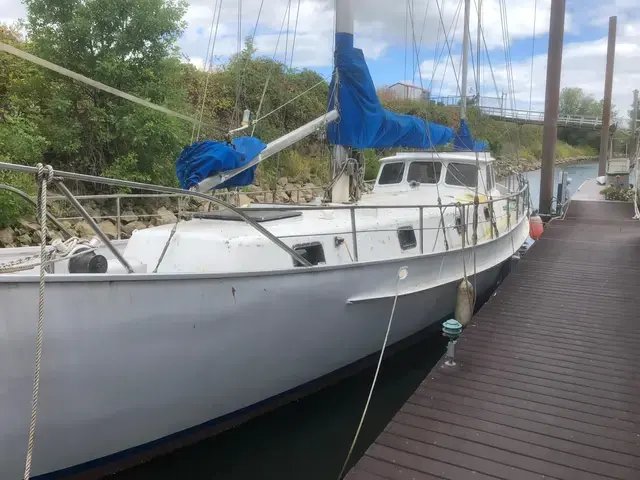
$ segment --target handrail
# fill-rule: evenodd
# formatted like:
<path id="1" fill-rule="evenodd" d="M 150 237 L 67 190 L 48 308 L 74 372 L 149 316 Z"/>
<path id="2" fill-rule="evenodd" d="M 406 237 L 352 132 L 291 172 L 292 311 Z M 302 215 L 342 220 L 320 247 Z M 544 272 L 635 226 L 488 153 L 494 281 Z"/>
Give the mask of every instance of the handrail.
<path id="1" fill-rule="evenodd" d="M 232 205 L 208 194 L 193 191 L 183 190 L 176 188 L 123 180 L 64 171 L 54 170 L 54 176 L 73 180 L 91 182 L 96 182 L 114 186 L 171 193 L 208 200 L 232 211 L 255 229 L 264 235 L 275 244 L 286 252 L 293 258 L 305 266 L 312 266 L 309 262 L 299 254 L 260 225 L 243 212 Z M 38 170 L 36 167 L 0 162 L 0 169 L 24 173 L 36 174 Z"/>
<path id="2" fill-rule="evenodd" d="M 273 205 L 262 207 L 236 207 L 212 196 L 198 192 L 184 191 L 170 187 L 166 187 L 114 179 L 95 177 L 88 175 L 63 172 L 54 172 L 58 178 L 63 177 L 80 180 L 97 181 L 112 185 L 161 191 L 163 194 L 111 194 L 79 196 L 75 199 L 115 199 L 119 205 L 121 198 L 144 197 L 160 197 L 167 196 L 180 198 L 185 197 L 191 197 L 200 198 L 229 209 L 261 233 L 266 230 L 266 236 L 302 265 L 308 265 L 307 261 L 282 241 L 280 237 L 276 237 L 248 216 L 248 212 L 269 211 L 337 211 L 346 210 L 350 212 L 351 224 L 350 233 L 352 237 L 355 261 L 358 262 L 358 233 L 370 232 L 368 230 L 358 231 L 356 224 L 356 214 L 357 210 L 387 209 L 392 210 L 405 209 L 418 210 L 420 235 L 419 242 L 419 252 L 424 254 L 424 209 L 441 209 L 445 211 L 450 208 L 468 207 L 476 204 L 472 201 L 463 203 L 458 202 L 441 205 L 434 204 L 388 205 L 337 205 L 333 204 L 311 205 Z M 492 205 L 496 202 L 505 202 L 509 203 L 512 199 L 516 199 L 516 223 L 520 213 L 520 206 L 526 205 L 525 196 L 528 191 L 528 183 L 520 186 L 519 190 L 500 197 L 479 201 L 477 205 Z M 30 173 L 34 167 L 28 167 L 0 162 L 0 169 L 10 166 L 12 170 Z M 121 211 L 118 207 L 118 224 L 120 224 Z M 179 216 L 190 212 L 181 212 L 178 206 Z M 54 198 L 68 200 L 67 196 Z M 442 225 L 445 230 L 456 226 L 447 227 Z M 519 199 L 523 196 L 522 203 Z M 522 214 L 526 214 L 523 208 Z"/>

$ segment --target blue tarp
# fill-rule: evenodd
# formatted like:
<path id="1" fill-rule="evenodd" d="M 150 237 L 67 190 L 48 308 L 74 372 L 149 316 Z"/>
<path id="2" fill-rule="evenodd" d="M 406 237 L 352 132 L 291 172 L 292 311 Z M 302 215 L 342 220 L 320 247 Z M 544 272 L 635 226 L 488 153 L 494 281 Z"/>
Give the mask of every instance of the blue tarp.
<path id="1" fill-rule="evenodd" d="M 338 105 L 340 116 L 339 120 L 328 125 L 328 138 L 331 143 L 358 148 L 374 148 L 403 147 L 425 149 L 449 143 L 454 134 L 453 129 L 426 121 L 413 116 L 397 114 L 384 109 L 379 100 L 362 51 L 353 47 L 353 34 L 336 33 L 336 54 L 335 62 L 339 78 Z M 329 108 L 334 109 L 335 96 L 331 95 Z M 329 92 L 334 93 L 335 74 Z"/>
<path id="2" fill-rule="evenodd" d="M 454 151 L 484 151 L 488 150 L 488 146 L 486 142 L 482 141 L 476 141 L 474 140 L 466 120 L 461 119 L 459 128 L 454 139 Z"/>
<path id="3" fill-rule="evenodd" d="M 184 148 L 176 163 L 176 172 L 182 188 L 189 189 L 208 177 L 230 170 L 242 167 L 259 155 L 266 146 L 263 142 L 254 137 L 238 137 L 233 140 L 231 144 L 209 140 L 195 143 Z M 245 186 L 253 183 L 256 165 L 226 181 L 215 188 L 223 188 Z"/>

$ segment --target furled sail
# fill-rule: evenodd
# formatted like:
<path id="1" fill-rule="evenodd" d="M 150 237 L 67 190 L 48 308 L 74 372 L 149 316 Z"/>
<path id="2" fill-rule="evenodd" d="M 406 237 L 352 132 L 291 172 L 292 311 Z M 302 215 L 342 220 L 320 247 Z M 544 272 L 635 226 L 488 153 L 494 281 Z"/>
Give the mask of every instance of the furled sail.
<path id="1" fill-rule="evenodd" d="M 454 151 L 484 151 L 488 150 L 487 142 L 475 140 L 472 135 L 468 124 L 465 119 L 461 119 L 459 128 L 455 135 L 454 142 Z"/>
<path id="2" fill-rule="evenodd" d="M 357 148 L 375 148 L 402 147 L 428 149 L 449 143 L 454 135 L 453 129 L 408 115 L 397 114 L 384 109 L 381 104 L 367 66 L 362 50 L 353 47 L 353 33 L 336 33 L 336 50 L 335 54 L 336 74 L 333 78 L 329 91 L 334 94 L 336 79 L 338 80 L 337 95 L 332 94 L 328 105 L 330 110 L 337 107 L 340 114 L 340 120 L 328 126 L 328 137 L 330 143 Z"/>
<path id="3" fill-rule="evenodd" d="M 258 156 L 266 146 L 263 142 L 254 137 L 237 137 L 231 143 L 208 140 L 194 143 L 184 148 L 176 163 L 176 172 L 182 189 L 189 189 L 208 177 L 227 171 L 240 168 Z M 253 183 L 256 165 L 234 176 L 215 188 L 223 188 L 245 186 Z"/>

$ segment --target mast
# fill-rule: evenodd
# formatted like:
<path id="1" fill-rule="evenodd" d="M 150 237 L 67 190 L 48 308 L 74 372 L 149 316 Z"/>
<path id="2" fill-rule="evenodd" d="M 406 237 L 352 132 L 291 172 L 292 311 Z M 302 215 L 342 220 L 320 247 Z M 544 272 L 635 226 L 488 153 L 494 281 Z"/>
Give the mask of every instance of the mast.
<path id="1" fill-rule="evenodd" d="M 347 148 L 341 145 L 335 145 L 332 166 L 332 176 L 335 180 L 334 184 L 331 190 L 331 198 L 332 202 L 345 203 L 349 201 L 349 191 L 350 179 L 346 172 L 343 172 L 345 163 L 348 161 L 349 153 Z M 337 49 L 339 41 L 339 37 L 345 37 L 344 33 L 350 35 L 351 47 L 353 43 L 354 20 L 352 4 L 352 0 L 336 0 L 336 37 L 335 44 Z M 336 87 L 334 92 L 336 109 L 340 111 L 337 97 L 339 80 L 337 69 L 334 69 L 335 81 Z"/>
<path id="2" fill-rule="evenodd" d="M 461 101 L 461 112 L 460 116 L 461 120 L 466 120 L 467 100 L 468 62 L 469 40 L 470 10 L 470 0 L 465 0 L 464 21 L 462 52 L 462 58 Z"/>

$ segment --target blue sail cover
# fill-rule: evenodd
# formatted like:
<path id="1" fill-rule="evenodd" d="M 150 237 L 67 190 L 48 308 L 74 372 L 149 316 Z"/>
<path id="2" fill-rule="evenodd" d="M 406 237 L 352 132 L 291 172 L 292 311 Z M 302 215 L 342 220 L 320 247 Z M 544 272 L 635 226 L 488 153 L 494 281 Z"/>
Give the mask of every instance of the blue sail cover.
<path id="1" fill-rule="evenodd" d="M 195 143 L 184 148 L 176 163 L 176 172 L 182 188 L 186 190 L 196 185 L 206 178 L 220 173 L 242 167 L 259 155 L 266 146 L 263 142 L 254 137 L 237 137 L 230 143 L 209 140 Z M 257 166 L 253 166 L 214 188 L 240 187 L 253 184 L 255 172 Z"/>
<path id="2" fill-rule="evenodd" d="M 474 140 L 466 120 L 461 119 L 459 128 L 454 139 L 454 151 L 484 151 L 488 150 L 487 142 Z"/>
<path id="3" fill-rule="evenodd" d="M 357 148 L 377 148 L 400 147 L 427 149 L 449 143 L 454 134 L 453 129 L 426 121 L 416 117 L 394 113 L 384 109 L 379 100 L 362 51 L 353 47 L 353 34 L 337 33 L 335 61 L 339 79 L 338 104 L 340 119 L 328 125 L 328 136 L 330 143 Z M 330 110 L 334 108 L 335 95 L 331 95 L 329 106 Z M 334 93 L 335 74 L 329 92 Z"/>

